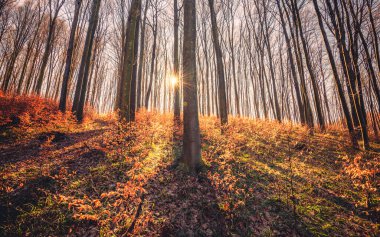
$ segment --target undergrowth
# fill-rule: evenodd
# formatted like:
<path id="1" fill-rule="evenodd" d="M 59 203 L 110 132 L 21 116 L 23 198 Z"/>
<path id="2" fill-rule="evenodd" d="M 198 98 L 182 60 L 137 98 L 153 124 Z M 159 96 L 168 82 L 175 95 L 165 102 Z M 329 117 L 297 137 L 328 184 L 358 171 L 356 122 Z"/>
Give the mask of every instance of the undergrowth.
<path id="1" fill-rule="evenodd" d="M 172 115 L 141 111 L 137 115 L 136 122 L 129 124 L 120 123 L 111 117 L 102 119 L 96 118 L 79 125 L 68 115 L 58 115 L 54 102 L 42 101 L 37 98 L 30 98 L 37 108 L 32 112 L 29 99 L 16 98 L 19 104 L 25 103 L 25 108 L 1 113 L 2 118 L 9 118 L 14 114 L 22 119 L 16 128 L 33 135 L 3 143 L 0 147 L 0 235 L 7 236 L 229 236 L 377 236 L 379 232 L 379 181 L 378 152 L 360 153 L 350 149 L 344 131 L 339 128 L 331 128 L 325 133 L 315 133 L 312 137 L 305 127 L 287 123 L 231 118 L 230 123 L 221 135 L 217 117 L 201 117 L 202 158 L 206 168 L 197 176 L 188 174 L 174 165 L 181 155 L 181 132 L 174 129 Z M 38 139 L 41 133 L 56 131 L 60 126 L 66 137 L 62 140 Z M 2 96 L 0 103 L 12 107 L 12 101 L 4 101 Z M 57 115 L 56 123 L 49 120 Z"/>
<path id="2" fill-rule="evenodd" d="M 67 113 L 62 113 L 58 108 L 58 102 L 48 99 L 42 98 L 36 95 L 9 95 L 5 94 L 0 91 L 0 141 L 24 139 L 45 132 L 49 132 L 53 131 L 58 132 L 72 132 L 83 128 L 88 129 L 94 120 L 114 120 L 114 115 L 100 116 L 90 107 L 86 107 L 85 112 L 85 119 L 84 123 L 85 127 L 81 126 L 77 126 L 77 123 L 69 107 Z"/>

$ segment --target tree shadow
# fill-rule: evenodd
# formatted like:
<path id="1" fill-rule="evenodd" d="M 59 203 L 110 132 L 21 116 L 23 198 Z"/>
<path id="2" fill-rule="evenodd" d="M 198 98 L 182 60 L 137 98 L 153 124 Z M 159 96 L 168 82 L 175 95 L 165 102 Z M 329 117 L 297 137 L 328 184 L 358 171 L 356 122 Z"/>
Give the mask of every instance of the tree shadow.
<path id="1" fill-rule="evenodd" d="M 346 199 L 338 196 L 335 194 L 330 190 L 323 188 L 314 186 L 313 191 L 314 194 L 325 199 L 330 202 L 335 204 L 346 210 L 346 211 L 354 213 L 357 216 L 363 219 L 379 224 L 380 222 L 380 214 L 377 210 L 373 210 L 369 211 L 365 209 L 361 207 L 357 207 Z"/>
<path id="2" fill-rule="evenodd" d="M 93 130 L 75 133 L 70 133 L 62 135 L 64 138 L 51 142 L 51 147 L 47 149 L 40 147 L 47 143 L 48 138 L 54 140 L 56 135 L 55 133 L 44 133 L 37 136 L 26 143 L 22 141 L 12 144 L 5 144 L 0 147 L 0 165 L 14 164 L 20 162 L 26 161 L 35 158 L 39 156 L 42 149 L 47 150 L 58 150 L 66 148 L 74 145 L 81 142 L 84 142 L 99 135 L 103 133 L 105 129 L 96 129 L 98 130 Z"/>
<path id="3" fill-rule="evenodd" d="M 11 163 L 15 163 L 37 156 L 39 153 L 39 149 L 38 149 L 40 142 L 34 139 L 26 143 L 20 143 L 10 144 L 7 146 L 1 146 L 0 149 L 0 165 L 2 166 Z"/>
<path id="4" fill-rule="evenodd" d="M 17 145 L 9 146 L 2 155 L 7 154 L 11 154 L 1 161 L 1 165 L 10 164 L 15 164 L 37 158 L 39 162 L 27 167 L 24 175 L 26 179 L 20 186 L 14 187 L 14 190 L 5 190 L 8 181 L 10 186 L 14 186 L 14 181 L 10 180 L 3 180 L 2 189 L 0 192 L 0 236 L 21 236 L 25 234 L 27 229 L 32 228 L 32 235 L 43 235 L 50 231 L 53 233 L 65 235 L 69 226 L 96 226 L 96 223 L 74 220 L 71 216 L 70 211 L 66 207 L 55 204 L 52 197 L 63 192 L 63 190 L 67 184 L 66 178 L 70 175 L 70 179 L 78 179 L 87 177 L 92 169 L 105 159 L 105 153 L 101 150 L 80 144 L 79 148 L 72 149 L 68 148 L 80 142 L 85 142 L 101 134 L 104 129 L 69 134 L 67 139 L 55 143 L 50 147 L 39 149 L 41 143 L 38 139 L 34 139 L 29 143 L 18 150 Z M 44 156 L 39 152 L 47 150 L 51 151 L 55 155 L 49 158 Z M 13 224 L 22 219 L 23 224 L 18 227 Z M 65 155 L 71 151 L 70 157 Z M 81 153 L 76 153 L 76 149 Z M 19 232 L 15 232 L 17 227 Z M 64 153 L 58 153 L 64 150 Z M 25 157 L 23 154 L 29 154 Z"/>
<path id="5" fill-rule="evenodd" d="M 154 231 L 161 236 L 228 236 L 227 227 L 225 219 L 225 213 L 219 208 L 216 192 L 206 174 L 202 173 L 195 175 L 190 174 L 182 170 L 179 167 L 175 168 L 169 165 L 159 171 L 157 175 L 147 183 L 145 188 L 146 192 L 144 205 L 143 209 L 148 210 L 155 215 L 155 219 L 162 220 L 150 227 Z"/>
<path id="6" fill-rule="evenodd" d="M 51 192 L 55 192 L 59 189 L 59 185 L 57 183 L 52 177 L 48 176 L 39 176 L 26 182 L 22 187 L 17 189 L 12 192 L 8 193 L 2 192 L 0 194 L 0 225 L 6 222 L 13 222 L 17 217 L 20 213 L 20 208 L 25 207 L 26 204 L 36 205 L 41 197 L 46 196 L 45 193 L 46 191 Z"/>
<path id="7" fill-rule="evenodd" d="M 361 218 L 375 223 L 379 223 L 379 213 L 375 211 L 371 212 L 373 215 L 367 215 L 365 210 L 360 207 L 356 207 L 355 204 L 349 201 L 348 198 L 344 198 L 337 195 L 333 189 L 325 187 L 320 186 L 315 184 L 311 184 L 310 180 L 308 180 L 300 175 L 292 174 L 292 180 L 295 185 L 301 186 L 311 185 L 313 195 L 324 199 L 329 202 L 338 206 L 344 209 L 345 211 L 354 213 L 357 216 Z M 266 159 L 257 159 L 256 161 L 266 165 L 270 168 L 279 172 L 284 176 L 290 176 L 289 170 L 285 169 Z M 325 169 L 325 166 L 320 168 Z"/>
<path id="8" fill-rule="evenodd" d="M 232 159 L 230 163 L 231 167 L 229 173 L 237 179 L 236 188 L 244 187 L 245 197 L 240 194 L 231 194 L 231 196 L 241 201 L 245 205 L 239 206 L 230 213 L 227 218 L 228 228 L 235 234 L 242 236 L 312 236 L 306 225 L 297 213 L 293 212 L 291 199 L 288 203 L 278 198 L 278 190 L 274 190 L 270 185 L 279 181 L 280 177 L 275 174 L 267 172 L 258 168 L 249 167 L 242 163 Z M 282 168 L 271 163 L 271 167 L 284 171 Z M 215 165 L 213 162 L 213 166 L 216 170 L 217 160 Z M 285 195 L 282 192 L 281 196 Z"/>
<path id="9" fill-rule="evenodd" d="M 148 180 L 144 187 L 145 193 L 142 198 L 141 213 L 136 213 L 135 219 L 131 228 L 128 229 L 128 234 L 168 236 L 228 236 L 227 225 L 225 219 L 225 215 L 218 205 L 217 195 L 205 171 L 195 174 L 189 173 L 180 163 L 180 159 L 182 155 L 182 130 L 178 127 L 173 127 L 170 157 L 164 158 L 164 163 L 155 175 Z M 139 226 L 135 226 L 137 218 L 143 219 L 148 215 L 153 215 L 155 221 L 149 223 L 148 227 L 144 229 L 139 229 Z"/>

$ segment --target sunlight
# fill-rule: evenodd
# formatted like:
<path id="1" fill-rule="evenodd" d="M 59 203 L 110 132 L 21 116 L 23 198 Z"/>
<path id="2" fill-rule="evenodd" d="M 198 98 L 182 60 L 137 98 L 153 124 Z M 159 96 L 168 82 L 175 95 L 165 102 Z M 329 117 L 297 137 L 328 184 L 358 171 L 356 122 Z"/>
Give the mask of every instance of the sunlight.
<path id="1" fill-rule="evenodd" d="M 171 86 L 175 87 L 179 82 L 179 80 L 178 76 L 177 76 L 173 74 L 168 77 L 168 81 L 170 82 Z"/>

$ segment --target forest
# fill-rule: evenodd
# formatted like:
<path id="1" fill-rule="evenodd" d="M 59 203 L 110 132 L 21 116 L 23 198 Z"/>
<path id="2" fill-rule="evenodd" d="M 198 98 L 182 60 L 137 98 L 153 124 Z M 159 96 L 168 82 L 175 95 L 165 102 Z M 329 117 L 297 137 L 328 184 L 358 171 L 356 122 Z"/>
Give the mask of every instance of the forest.
<path id="1" fill-rule="evenodd" d="M 68 236 L 73 237 L 120 236 L 380 236 L 380 0 L 0 0 L 0 236 Z"/>

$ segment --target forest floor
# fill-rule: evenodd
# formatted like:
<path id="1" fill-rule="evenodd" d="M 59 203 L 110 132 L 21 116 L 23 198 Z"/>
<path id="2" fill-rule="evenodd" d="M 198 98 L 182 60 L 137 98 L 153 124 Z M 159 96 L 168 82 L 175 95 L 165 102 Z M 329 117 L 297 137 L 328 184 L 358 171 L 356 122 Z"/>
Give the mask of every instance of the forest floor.
<path id="1" fill-rule="evenodd" d="M 204 117 L 200 119 L 204 168 L 198 176 L 186 173 L 182 167 L 173 165 L 180 155 L 181 147 L 181 132 L 175 131 L 171 116 L 156 113 L 138 112 L 136 124 L 124 125 L 109 117 L 100 117 L 87 120 L 84 124 L 78 125 L 70 118 L 58 119 L 59 115 L 49 105 L 37 110 L 34 105 L 41 104 L 36 98 L 21 102 L 17 100 L 7 101 L 0 95 L 0 108 L 21 103 L 24 109 L 1 111 L 2 120 L 8 115 L 8 121 L 0 125 L 0 236 L 209 236 L 379 236 L 379 193 L 375 190 L 366 192 L 362 185 L 357 185 L 347 171 L 347 164 L 354 160 L 359 163 L 362 156 L 377 162 L 380 154 L 373 151 L 365 154 L 350 149 L 345 132 L 332 128 L 324 133 L 309 134 L 306 128 L 296 125 L 231 117 L 230 123 L 222 136 L 216 118 Z M 24 113 L 32 106 L 36 114 L 51 114 L 42 117 Z M 371 193 L 371 208 L 366 207 L 366 193 Z M 378 184 L 379 174 L 375 173 L 373 183 Z"/>

